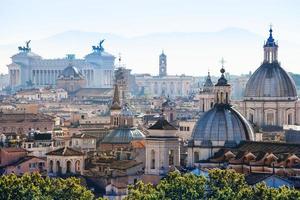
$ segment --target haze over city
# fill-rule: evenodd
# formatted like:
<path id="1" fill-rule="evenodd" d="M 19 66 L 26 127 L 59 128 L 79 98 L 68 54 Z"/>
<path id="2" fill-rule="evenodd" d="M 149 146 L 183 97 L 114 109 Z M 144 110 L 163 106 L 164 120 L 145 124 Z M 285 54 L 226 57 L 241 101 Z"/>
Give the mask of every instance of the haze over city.
<path id="1" fill-rule="evenodd" d="M 152 200 L 241 199 L 245 200 L 262 199 L 300 199 L 300 25 L 300 1 L 288 0 L 205 0 L 22 0 L 0 0 L 0 200 L 33 199 L 88 200 Z"/>
<path id="2" fill-rule="evenodd" d="M 43 1 L 31 0 L 27 1 L 1 0 L 0 8 L 0 73 L 7 73 L 6 65 L 10 63 L 10 57 L 17 52 L 17 47 L 23 45 L 26 40 L 31 40 L 32 51 L 44 57 L 51 58 L 60 58 L 69 53 L 75 53 L 77 57 L 82 57 L 91 52 L 91 46 L 97 44 L 100 39 L 105 39 L 104 47 L 106 51 L 118 57 L 120 52 L 122 57 L 122 63 L 131 69 L 133 73 L 144 73 L 157 74 L 158 56 L 163 49 L 168 57 L 168 74 L 205 75 L 209 69 L 213 75 L 218 75 L 221 56 L 225 58 L 228 71 L 232 74 L 240 74 L 255 70 L 263 60 L 262 48 L 264 40 L 266 40 L 270 23 L 273 23 L 274 38 L 279 41 L 279 60 L 287 71 L 299 72 L 300 37 L 298 33 L 300 29 L 300 17 L 299 10 L 300 2 L 288 1 L 239 1 L 235 0 L 221 1 L 186 1 L 185 3 L 168 0 L 140 1 L 135 0 L 123 1 L 98 1 L 94 0 L 80 1 L 76 0 L 70 1 Z"/>

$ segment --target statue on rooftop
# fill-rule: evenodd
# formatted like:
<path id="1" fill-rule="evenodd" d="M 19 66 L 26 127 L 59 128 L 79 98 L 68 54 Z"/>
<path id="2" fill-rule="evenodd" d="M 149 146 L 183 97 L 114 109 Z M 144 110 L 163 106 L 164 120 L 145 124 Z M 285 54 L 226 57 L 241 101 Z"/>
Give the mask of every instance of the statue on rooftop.
<path id="1" fill-rule="evenodd" d="M 29 41 L 25 41 L 25 46 L 21 47 L 23 46 L 19 46 L 18 49 L 19 51 L 24 52 L 30 52 L 31 50 L 30 46 L 29 45 L 31 41 L 30 39 Z"/>
<path id="2" fill-rule="evenodd" d="M 92 46 L 93 51 L 96 52 L 103 52 L 104 50 L 103 46 L 102 45 L 105 40 L 104 38 L 102 41 L 101 39 L 98 46 Z"/>

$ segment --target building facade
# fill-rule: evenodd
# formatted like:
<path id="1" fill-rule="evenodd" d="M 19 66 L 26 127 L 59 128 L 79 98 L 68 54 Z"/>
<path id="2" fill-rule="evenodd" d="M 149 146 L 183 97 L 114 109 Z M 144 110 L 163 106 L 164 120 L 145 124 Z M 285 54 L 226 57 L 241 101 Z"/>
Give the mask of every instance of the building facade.
<path id="1" fill-rule="evenodd" d="M 38 87 L 50 86 L 56 84 L 56 80 L 70 62 L 79 70 L 86 80 L 86 87 L 107 88 L 112 88 L 113 84 L 114 68 L 114 63 L 115 57 L 112 55 L 104 51 L 102 44 L 104 40 L 99 43 L 99 46 L 93 46 L 93 52 L 87 55 L 82 59 L 76 59 L 74 55 L 69 55 L 65 58 L 59 59 L 44 59 L 40 56 L 32 52 L 29 46 L 30 41 L 26 42 L 26 46 L 22 47 L 19 47 L 19 52 L 11 57 L 12 63 L 8 65 L 9 77 L 9 84 L 11 88 L 16 88 L 29 87 L 33 86 Z"/>
<path id="2" fill-rule="evenodd" d="M 20 111 L 1 111 L 0 109 L 0 133 L 8 134 L 12 133 L 21 135 L 26 134 L 30 131 L 32 130 L 47 131 L 52 131 L 52 128 L 53 130 L 55 124 L 54 117 L 47 115 L 45 115 L 40 113 L 36 114 L 32 113 L 27 113 Z"/>
<path id="3" fill-rule="evenodd" d="M 137 88 L 137 94 L 150 96 L 151 97 L 158 97 L 162 96 L 177 97 L 187 96 L 190 94 L 193 81 L 193 77 L 184 75 L 167 75 L 167 57 L 163 52 L 159 57 L 159 76 L 152 76 L 148 74 L 136 75 L 135 80 Z"/>
<path id="4" fill-rule="evenodd" d="M 177 129 L 166 120 L 162 114 L 159 120 L 152 126 L 148 129 L 149 133 L 146 139 L 146 146 L 145 144 L 146 151 L 146 155 L 145 174 L 148 175 L 156 175 L 154 176 L 166 175 L 169 171 L 173 170 L 180 165 L 180 141 L 177 135 Z"/>

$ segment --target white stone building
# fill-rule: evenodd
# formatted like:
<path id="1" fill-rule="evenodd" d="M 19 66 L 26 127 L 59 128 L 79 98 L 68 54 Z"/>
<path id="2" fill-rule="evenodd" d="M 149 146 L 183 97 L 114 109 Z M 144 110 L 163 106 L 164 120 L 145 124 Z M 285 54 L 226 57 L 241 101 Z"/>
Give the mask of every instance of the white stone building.
<path id="1" fill-rule="evenodd" d="M 159 120 L 152 126 L 148 129 L 149 135 L 147 136 L 145 146 L 146 150 L 146 154 L 145 175 L 153 175 L 157 176 L 166 175 L 170 170 L 174 170 L 176 166 L 180 166 L 180 143 L 179 138 L 177 134 L 177 129 L 161 116 Z"/>
<path id="2" fill-rule="evenodd" d="M 44 89 L 36 89 L 24 90 L 18 91 L 15 95 L 16 98 L 19 99 L 30 101 L 42 101 L 40 100 L 47 101 L 60 101 L 68 98 L 68 93 L 63 89 L 46 89 L 42 88 Z"/>
<path id="3" fill-rule="evenodd" d="M 76 134 L 71 137 L 72 148 L 78 149 L 79 150 L 85 153 L 90 152 L 95 152 L 96 150 L 96 146 L 97 138 L 93 136 L 83 133 L 79 134 Z"/>
<path id="4" fill-rule="evenodd" d="M 190 94 L 192 85 L 193 83 L 193 78 L 192 76 L 180 75 L 181 76 L 175 75 L 167 75 L 167 59 L 164 53 L 162 53 L 159 58 L 159 76 L 153 76 L 146 74 L 140 75 L 136 75 L 135 78 L 136 83 L 138 90 L 137 94 L 143 94 L 143 93 L 151 97 L 167 96 L 174 97 L 188 96 Z"/>
<path id="5" fill-rule="evenodd" d="M 98 46 L 93 46 L 93 52 L 87 55 L 82 59 L 75 59 L 75 55 L 69 55 L 65 58 L 59 59 L 44 59 L 40 56 L 32 52 L 29 46 L 30 41 L 26 42 L 26 47 L 19 47 L 19 53 L 12 56 L 12 63 L 8 65 L 9 77 L 9 84 L 12 88 L 27 87 L 32 87 L 30 86 L 39 87 L 50 86 L 56 84 L 56 80 L 62 71 L 68 66 L 70 62 L 82 73 L 86 80 L 86 87 L 107 88 L 112 88 L 113 84 L 114 68 L 114 63 L 115 57 L 109 53 L 105 52 L 102 46 L 103 39 Z"/>
<path id="6" fill-rule="evenodd" d="M 47 157 L 47 167 L 48 165 L 47 173 L 50 175 L 54 175 L 73 174 L 83 174 L 85 164 L 84 163 L 85 157 L 84 153 L 81 152 L 69 147 L 63 147 L 47 153 L 46 155 Z"/>

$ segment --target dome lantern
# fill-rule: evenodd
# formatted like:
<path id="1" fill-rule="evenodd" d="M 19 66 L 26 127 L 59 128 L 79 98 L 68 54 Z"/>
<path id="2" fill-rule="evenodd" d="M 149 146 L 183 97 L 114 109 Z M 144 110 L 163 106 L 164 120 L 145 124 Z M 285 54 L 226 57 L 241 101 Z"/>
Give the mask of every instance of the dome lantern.
<path id="1" fill-rule="evenodd" d="M 270 26 L 269 33 L 269 38 L 267 40 L 264 45 L 264 63 L 268 63 L 279 62 L 277 61 L 278 53 L 278 45 L 275 41 L 272 34 L 273 33 L 272 26 Z"/>
<path id="2" fill-rule="evenodd" d="M 225 62 L 223 58 L 222 58 L 221 62 L 222 66 L 220 71 L 221 73 L 221 77 L 219 78 L 217 83 L 214 88 L 215 100 L 216 104 L 230 104 L 231 86 L 228 82 L 226 78 L 225 77 L 224 72 L 225 74 L 224 64 Z"/>

